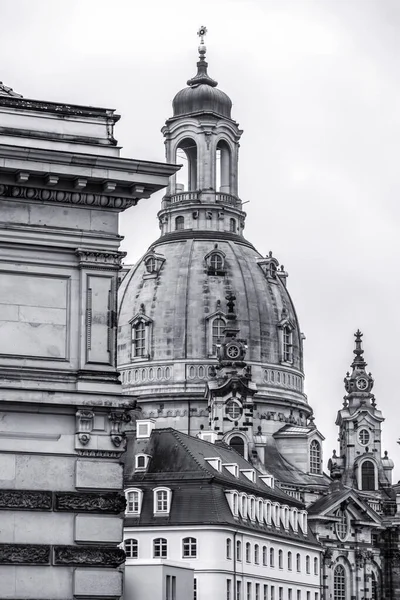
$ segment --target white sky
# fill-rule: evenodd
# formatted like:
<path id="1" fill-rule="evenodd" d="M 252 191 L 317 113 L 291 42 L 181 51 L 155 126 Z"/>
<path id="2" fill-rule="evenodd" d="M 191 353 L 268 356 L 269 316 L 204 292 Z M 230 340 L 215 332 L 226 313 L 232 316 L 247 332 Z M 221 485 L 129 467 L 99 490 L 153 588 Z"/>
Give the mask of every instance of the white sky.
<path id="1" fill-rule="evenodd" d="M 199 25 L 206 24 L 209 73 L 233 100 L 233 116 L 243 129 L 240 160 L 240 194 L 248 213 L 245 235 L 264 255 L 271 249 L 290 274 L 288 284 L 306 339 L 305 352 L 308 399 L 315 410 L 317 425 L 327 439 L 324 446 L 325 462 L 337 446 L 336 414 L 344 395 L 343 378 L 352 359 L 353 333 L 359 327 L 364 333 L 365 356 L 376 382 L 374 392 L 384 416 L 383 447 L 398 464 L 394 480 L 400 477 L 399 417 L 398 350 L 400 336 L 399 301 L 399 226 L 400 76 L 400 2 L 396 0 L 151 0 L 67 0 L 0 0 L 0 80 L 27 97 L 116 108 L 122 116 L 115 133 L 127 157 L 164 161 L 164 147 L 160 129 L 172 113 L 171 100 L 195 73 Z M 135 262 L 159 234 L 156 216 L 161 196 L 140 203 L 121 217 L 121 228 L 129 262 Z"/>

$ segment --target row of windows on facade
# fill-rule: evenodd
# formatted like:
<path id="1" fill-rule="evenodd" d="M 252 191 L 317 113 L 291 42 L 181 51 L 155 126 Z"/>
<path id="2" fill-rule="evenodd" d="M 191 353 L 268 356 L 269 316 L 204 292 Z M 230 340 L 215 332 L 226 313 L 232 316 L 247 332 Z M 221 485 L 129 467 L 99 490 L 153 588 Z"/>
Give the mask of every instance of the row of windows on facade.
<path id="1" fill-rule="evenodd" d="M 245 562 L 272 568 L 275 568 L 275 557 L 276 553 L 274 548 L 268 548 L 255 543 L 253 547 L 248 541 L 245 545 Z M 284 552 L 280 549 L 277 554 L 278 558 L 277 565 L 279 569 L 286 569 L 290 571 L 294 570 L 294 561 L 297 573 L 302 573 L 301 555 L 297 552 L 295 560 L 291 551 L 287 552 L 285 564 L 284 559 Z M 188 558 L 193 559 L 198 558 L 198 543 L 196 538 L 192 537 L 185 537 L 182 541 L 182 559 Z M 153 540 L 153 558 L 168 558 L 168 542 L 166 538 L 157 538 Z M 127 558 L 135 559 L 139 558 L 139 541 L 134 538 L 129 538 L 124 541 L 125 550 Z M 226 538 L 226 560 L 233 560 L 233 542 L 232 538 Z M 242 562 L 242 542 L 238 539 L 236 542 L 235 557 L 237 562 Z M 308 554 L 305 558 L 305 574 L 311 574 L 311 558 Z M 319 575 L 319 562 L 317 556 L 313 560 L 313 575 Z"/>
<path id="2" fill-rule="evenodd" d="M 284 596 L 284 588 L 280 586 L 271 585 L 259 583 L 255 583 L 248 581 L 244 583 L 240 580 L 236 580 L 236 594 L 233 593 L 233 582 L 230 578 L 226 580 L 226 600 L 304 600 L 319 600 L 319 592 L 306 591 L 305 595 L 302 595 L 302 590 L 298 589 L 288 588 L 286 599 Z M 245 590 L 245 599 L 243 596 L 243 587 Z"/>
<path id="3" fill-rule="evenodd" d="M 171 489 L 164 487 L 158 487 L 153 490 L 153 510 L 154 514 L 168 514 L 170 511 L 172 493 Z M 139 489 L 128 489 L 126 492 L 126 502 L 127 500 L 126 512 L 132 515 L 140 515 L 141 511 L 143 496 L 143 491 Z M 139 458 L 143 457 L 145 462 L 145 460 L 147 455 L 141 455 Z M 145 463 L 144 461 L 143 466 L 145 468 Z M 142 465 L 142 461 L 138 464 Z"/>
<path id="4" fill-rule="evenodd" d="M 299 525 L 302 532 L 307 535 L 307 511 L 303 510 L 299 511 L 296 507 L 290 507 L 286 505 L 282 505 L 278 502 L 271 502 L 270 500 L 258 497 L 234 490 L 229 490 L 225 493 L 231 510 L 234 517 L 240 517 L 247 520 L 257 521 L 261 524 L 274 525 L 277 529 L 282 524 L 285 530 L 289 530 L 289 525 L 297 533 Z"/>
<path id="5" fill-rule="evenodd" d="M 150 350 L 150 336 L 146 334 L 149 330 L 150 323 L 144 321 L 140 319 L 132 325 L 132 356 L 138 358 L 142 358 L 148 355 Z M 218 316 L 211 320 L 209 325 L 210 329 L 210 339 L 209 350 L 210 356 L 217 356 L 218 349 L 224 337 L 224 331 L 226 327 L 226 322 L 225 318 Z M 283 330 L 282 351 L 282 362 L 293 363 L 293 333 L 291 329 L 285 326 Z M 279 383 L 280 375 L 278 372 L 277 380 Z"/>

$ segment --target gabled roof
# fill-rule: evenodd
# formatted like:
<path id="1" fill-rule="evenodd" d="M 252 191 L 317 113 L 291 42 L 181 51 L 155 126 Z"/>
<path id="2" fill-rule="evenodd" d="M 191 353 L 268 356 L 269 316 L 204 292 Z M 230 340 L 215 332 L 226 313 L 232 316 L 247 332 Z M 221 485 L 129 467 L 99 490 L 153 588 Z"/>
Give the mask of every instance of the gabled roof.
<path id="1" fill-rule="evenodd" d="M 3 82 L 0 81 L 0 96 L 10 96 L 23 98 L 21 97 L 23 96 L 15 92 L 14 91 L 13 89 L 4 85 Z"/>
<path id="2" fill-rule="evenodd" d="M 356 491 L 345 486 L 332 486 L 327 495 L 320 498 L 313 504 L 308 509 L 309 518 L 314 519 L 330 517 L 335 517 L 335 512 L 344 502 L 352 504 L 353 511 L 355 511 L 360 520 L 366 521 L 370 521 L 372 526 L 381 526 L 381 520 L 378 514 L 358 495 Z"/>

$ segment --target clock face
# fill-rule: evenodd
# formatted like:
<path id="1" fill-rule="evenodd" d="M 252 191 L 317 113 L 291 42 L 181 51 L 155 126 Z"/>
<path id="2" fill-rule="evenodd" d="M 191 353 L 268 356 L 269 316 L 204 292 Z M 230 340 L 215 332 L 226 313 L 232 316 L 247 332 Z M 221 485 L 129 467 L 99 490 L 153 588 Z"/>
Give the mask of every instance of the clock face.
<path id="1" fill-rule="evenodd" d="M 359 378 L 356 382 L 357 388 L 360 390 L 365 390 L 368 386 L 368 381 L 364 378 Z"/>
<path id="2" fill-rule="evenodd" d="M 235 359 L 239 357 L 240 353 L 240 349 L 236 344 L 232 344 L 228 346 L 226 350 L 227 356 L 232 359 Z"/>

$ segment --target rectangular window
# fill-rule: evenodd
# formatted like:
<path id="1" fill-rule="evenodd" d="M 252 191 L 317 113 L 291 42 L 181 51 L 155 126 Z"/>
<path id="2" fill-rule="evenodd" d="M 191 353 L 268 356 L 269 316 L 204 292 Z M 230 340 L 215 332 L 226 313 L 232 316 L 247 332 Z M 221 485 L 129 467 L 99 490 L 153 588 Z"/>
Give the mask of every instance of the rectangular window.
<path id="1" fill-rule="evenodd" d="M 306 594 L 307 600 L 311 600 L 311 592 L 309 591 L 308 590 Z"/>
<path id="2" fill-rule="evenodd" d="M 139 493 L 137 492 L 129 492 L 128 495 L 128 503 L 127 501 L 128 507 L 128 512 L 133 513 L 138 513 L 139 511 Z"/>
<path id="3" fill-rule="evenodd" d="M 167 512 L 168 506 L 168 496 L 167 491 L 163 490 L 157 492 L 157 498 L 156 502 L 157 512 Z"/>
<path id="4" fill-rule="evenodd" d="M 171 577 L 172 576 L 168 575 L 166 577 L 166 600 L 171 600 Z"/>
<path id="5" fill-rule="evenodd" d="M 145 356 L 146 338 L 145 322 L 141 321 L 134 327 L 134 337 L 135 351 L 134 353 L 136 357 L 141 357 Z"/>
<path id="6" fill-rule="evenodd" d="M 260 600 L 260 585 L 261 584 L 257 583 L 255 585 L 255 600 Z"/>
<path id="7" fill-rule="evenodd" d="M 252 586 L 251 582 L 247 582 L 247 600 L 252 600 Z"/>
<path id="8" fill-rule="evenodd" d="M 171 600 L 176 600 L 176 576 L 172 576 L 171 579 Z"/>
<path id="9" fill-rule="evenodd" d="M 281 587 L 279 587 L 279 600 L 283 600 L 283 588 Z"/>
<path id="10" fill-rule="evenodd" d="M 241 581 L 237 581 L 237 589 L 236 600 L 242 600 L 242 583 Z"/>
<path id="11" fill-rule="evenodd" d="M 268 585 L 264 584 L 263 589 L 263 600 L 268 600 Z"/>
<path id="12" fill-rule="evenodd" d="M 288 590 L 288 600 L 292 600 L 293 598 L 292 594 L 292 590 L 290 587 Z"/>
<path id="13" fill-rule="evenodd" d="M 275 586 L 271 586 L 271 600 L 275 600 Z"/>
<path id="14" fill-rule="evenodd" d="M 315 592 L 315 600 L 319 600 L 319 596 L 318 592 Z"/>
<path id="15" fill-rule="evenodd" d="M 301 600 L 301 590 L 297 590 L 297 600 Z"/>
<path id="16" fill-rule="evenodd" d="M 226 600 L 232 600 L 232 581 L 231 579 L 227 579 L 226 582 Z"/>
<path id="17" fill-rule="evenodd" d="M 286 326 L 283 331 L 283 360 L 286 362 L 292 362 L 293 354 L 293 335 L 291 330 Z"/>
<path id="18" fill-rule="evenodd" d="M 193 600 L 197 600 L 197 580 L 198 579 L 194 578 L 193 583 Z"/>

